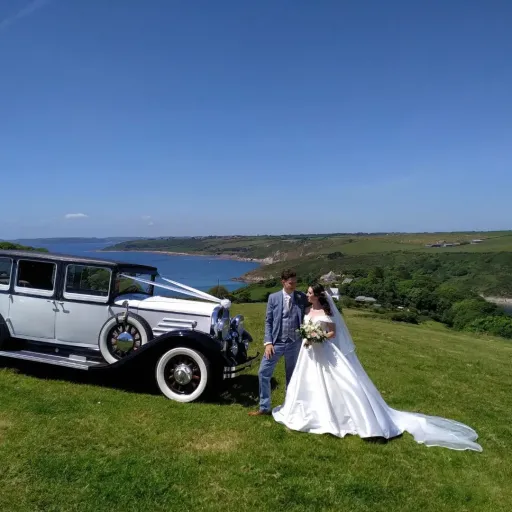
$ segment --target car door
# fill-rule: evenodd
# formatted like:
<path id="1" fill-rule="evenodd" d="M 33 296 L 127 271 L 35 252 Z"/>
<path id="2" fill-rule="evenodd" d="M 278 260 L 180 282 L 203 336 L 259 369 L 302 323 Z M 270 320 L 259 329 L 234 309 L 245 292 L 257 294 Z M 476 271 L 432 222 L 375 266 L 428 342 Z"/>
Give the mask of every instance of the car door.
<path id="1" fill-rule="evenodd" d="M 14 292 L 10 297 L 9 315 L 8 322 L 11 327 L 13 336 L 17 337 L 47 340 L 54 340 L 55 334 L 56 303 L 54 299 L 57 273 L 57 266 L 54 262 L 25 259 L 20 259 L 17 263 Z"/>
<path id="2" fill-rule="evenodd" d="M 104 267 L 75 263 L 68 263 L 64 270 L 62 298 L 57 301 L 58 313 L 56 317 L 56 339 L 61 342 L 71 343 L 80 346 L 85 345 L 98 346 L 98 336 L 101 328 L 110 315 L 108 303 L 111 281 L 111 270 Z"/>
<path id="3" fill-rule="evenodd" d="M 12 266 L 13 262 L 11 258 L 5 257 L 0 257 L 0 316 L 6 322 L 9 316 L 10 298 L 10 293 L 9 293 L 12 270 Z"/>

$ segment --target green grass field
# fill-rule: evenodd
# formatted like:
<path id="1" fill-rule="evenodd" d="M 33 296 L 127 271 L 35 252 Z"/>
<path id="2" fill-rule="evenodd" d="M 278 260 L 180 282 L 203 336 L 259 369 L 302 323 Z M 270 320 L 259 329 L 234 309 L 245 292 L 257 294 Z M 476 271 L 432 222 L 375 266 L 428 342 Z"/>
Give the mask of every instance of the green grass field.
<path id="1" fill-rule="evenodd" d="M 39 369 L 12 367 L 0 369 L 0 511 L 182 511 L 195 510 L 230 511 L 250 510 L 333 511 L 510 511 L 512 507 L 512 397 L 511 344 L 502 340 L 455 333 L 433 323 L 416 326 L 394 324 L 349 311 L 346 315 L 361 361 L 391 407 L 457 419 L 477 429 L 484 453 L 462 452 L 419 445 L 407 434 L 384 445 L 366 442 L 357 437 L 341 439 L 289 431 L 269 418 L 249 418 L 247 412 L 257 406 L 257 368 L 238 380 L 216 400 L 208 403 L 178 404 L 156 395 L 100 386 L 62 376 L 50 367 Z M 257 340 L 252 350 L 260 349 L 265 304 L 236 305 L 236 311 L 246 314 L 248 327 Z M 282 363 L 276 373 L 275 406 L 284 399 Z"/>

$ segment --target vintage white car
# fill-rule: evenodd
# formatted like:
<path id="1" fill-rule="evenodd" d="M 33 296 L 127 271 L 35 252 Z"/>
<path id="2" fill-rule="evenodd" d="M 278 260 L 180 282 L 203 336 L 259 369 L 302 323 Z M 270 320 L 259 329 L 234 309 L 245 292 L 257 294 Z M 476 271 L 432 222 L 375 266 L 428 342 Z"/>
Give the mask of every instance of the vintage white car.
<path id="1" fill-rule="evenodd" d="M 245 330 L 243 316 L 230 317 L 230 302 L 160 276 L 156 267 L 136 264 L 31 251 L 0 251 L 0 356 L 64 366 L 90 371 L 103 372 L 120 369 L 138 375 L 151 372 L 161 392 L 170 399 L 188 403 L 198 399 L 208 390 L 215 389 L 221 380 L 232 378 L 250 366 L 257 356 L 249 358 L 247 352 L 252 336 Z M 184 299 L 154 295 L 155 286 L 190 296 Z"/>

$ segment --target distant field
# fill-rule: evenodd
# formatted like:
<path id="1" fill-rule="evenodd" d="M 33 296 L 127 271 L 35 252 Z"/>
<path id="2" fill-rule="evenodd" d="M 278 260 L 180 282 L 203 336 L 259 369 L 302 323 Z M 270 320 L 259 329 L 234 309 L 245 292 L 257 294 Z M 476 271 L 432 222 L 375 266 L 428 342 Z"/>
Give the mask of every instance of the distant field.
<path id="1" fill-rule="evenodd" d="M 257 368 L 232 384 L 217 401 L 194 404 L 177 404 L 157 395 L 99 386 L 92 382 L 73 381 L 73 373 L 35 366 L 0 369 L 0 510 L 7 512 L 68 511 L 92 512 L 179 511 L 254 511 L 451 512 L 509 512 L 512 508 L 512 393 L 512 344 L 501 340 L 452 332 L 435 323 L 416 326 L 393 324 L 349 311 L 345 313 L 363 365 L 391 407 L 447 417 L 471 425 L 479 434 L 484 453 L 460 452 L 417 444 L 409 434 L 383 445 L 366 442 L 355 436 L 340 439 L 326 435 L 304 434 L 288 430 L 269 418 L 249 418 L 247 412 L 257 407 Z M 261 350 L 265 304 L 237 305 L 234 313 L 243 313 L 255 341 L 252 351 Z M 284 400 L 284 374 L 282 361 L 277 367 L 273 402 L 275 406 Z"/>
<path id="2" fill-rule="evenodd" d="M 348 255 L 401 251 L 454 252 L 489 252 L 512 251 L 512 232 L 495 232 L 491 233 L 448 233 L 426 234 L 328 235 L 237 237 L 179 238 L 138 240 L 116 244 L 104 250 L 147 250 L 209 254 L 219 254 L 245 258 L 283 260 L 296 259 L 308 256 L 333 253 L 338 251 Z M 426 248 L 425 244 L 433 244 L 441 241 L 467 244 L 456 247 L 436 248 Z M 481 244 L 468 244 L 472 239 L 484 239 Z"/>

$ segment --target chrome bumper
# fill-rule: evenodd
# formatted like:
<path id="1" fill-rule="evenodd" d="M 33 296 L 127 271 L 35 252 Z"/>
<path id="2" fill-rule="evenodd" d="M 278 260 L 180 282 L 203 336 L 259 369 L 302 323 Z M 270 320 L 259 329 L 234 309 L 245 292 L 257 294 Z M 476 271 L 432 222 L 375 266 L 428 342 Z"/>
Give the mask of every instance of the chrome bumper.
<path id="1" fill-rule="evenodd" d="M 231 367 L 225 366 L 223 374 L 223 379 L 229 379 L 237 377 L 242 372 L 250 368 L 256 359 L 259 358 L 259 353 L 255 356 L 250 358 L 244 363 L 240 365 Z"/>

